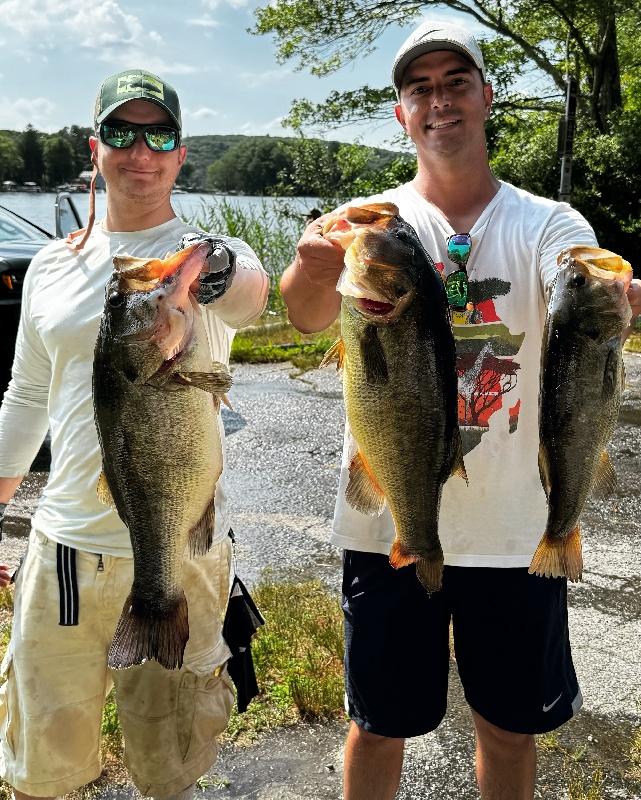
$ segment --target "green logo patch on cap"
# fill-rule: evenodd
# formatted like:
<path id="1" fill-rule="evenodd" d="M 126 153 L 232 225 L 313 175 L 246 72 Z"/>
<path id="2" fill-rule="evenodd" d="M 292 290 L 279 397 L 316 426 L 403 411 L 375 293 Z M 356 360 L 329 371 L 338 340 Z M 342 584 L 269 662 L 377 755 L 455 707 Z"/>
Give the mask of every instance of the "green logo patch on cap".
<path id="1" fill-rule="evenodd" d="M 96 101 L 94 119 L 96 125 L 100 124 L 120 106 L 133 99 L 143 99 L 154 103 L 166 111 L 175 125 L 180 129 L 181 125 L 180 105 L 176 91 L 167 83 L 163 81 L 157 76 L 142 70 L 128 70 L 109 77 L 103 82 Z"/>

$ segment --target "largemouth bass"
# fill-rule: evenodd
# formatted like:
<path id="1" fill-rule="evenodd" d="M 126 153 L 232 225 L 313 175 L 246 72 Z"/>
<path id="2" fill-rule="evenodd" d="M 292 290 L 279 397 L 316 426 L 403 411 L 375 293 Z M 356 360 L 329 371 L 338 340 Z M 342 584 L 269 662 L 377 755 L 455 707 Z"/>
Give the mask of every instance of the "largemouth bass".
<path id="1" fill-rule="evenodd" d="M 440 589 L 443 569 L 443 553 L 437 530 L 442 486 L 453 472 L 467 479 L 463 462 L 461 438 L 457 420 L 457 380 L 455 347 L 443 281 L 412 227 L 402 220 L 394 204 L 374 204 L 349 208 L 325 225 L 324 236 L 345 249 L 345 266 L 337 287 L 341 295 L 341 336 L 328 351 L 322 365 L 336 357 L 344 375 L 344 394 L 348 421 L 358 447 L 350 465 L 346 499 L 355 509 L 366 514 L 380 514 L 387 500 L 395 525 L 395 539 L 390 554 L 390 563 L 396 568 L 415 563 L 419 579 L 429 593 Z"/>
<path id="2" fill-rule="evenodd" d="M 529 568 L 530 573 L 552 577 L 565 576 L 573 582 L 582 576 L 582 550 L 578 520 L 586 500 L 593 488 L 605 494 L 615 491 L 616 478 L 605 449 L 617 423 L 623 382 L 622 336 L 631 319 L 631 309 L 625 294 L 633 276 L 630 264 L 614 253 L 598 248 L 583 246 L 564 251 L 558 258 L 559 267 L 549 303 L 542 347 L 539 407 L 539 471 L 548 502 L 548 518 L 545 532 Z"/>
<path id="3" fill-rule="evenodd" d="M 134 579 L 109 651 L 108 663 L 111 668 L 124 668 L 153 658 L 168 669 L 180 667 L 189 633 L 187 601 L 181 584 L 182 560 L 188 545 L 192 556 L 205 553 L 211 544 L 214 522 L 214 498 L 217 480 L 222 470 L 222 445 L 218 425 L 219 399 L 231 386 L 231 378 L 224 364 L 212 362 L 201 312 L 188 288 L 203 267 L 212 245 L 203 241 L 162 260 L 114 257 L 114 270 L 106 288 L 106 302 L 95 349 L 93 375 L 94 414 L 101 447 L 103 470 L 97 490 L 102 501 L 112 504 L 129 529 L 133 549 Z"/>

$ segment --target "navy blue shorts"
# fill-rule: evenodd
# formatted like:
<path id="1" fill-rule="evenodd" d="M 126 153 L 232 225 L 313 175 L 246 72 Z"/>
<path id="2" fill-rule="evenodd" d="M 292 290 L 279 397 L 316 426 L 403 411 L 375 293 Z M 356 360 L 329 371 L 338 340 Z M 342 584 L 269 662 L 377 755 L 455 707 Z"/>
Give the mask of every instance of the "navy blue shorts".
<path id="1" fill-rule="evenodd" d="M 348 713 L 359 726 L 381 736 L 404 738 L 425 734 L 438 726 L 446 713 L 448 674 L 450 660 L 449 627 L 452 620 L 456 661 L 468 704 L 487 721 L 507 731 L 532 734 L 553 730 L 571 718 L 580 708 L 582 700 L 571 656 L 567 611 L 567 579 L 529 575 L 527 569 L 445 567 L 442 588 L 430 596 L 417 579 L 414 565 L 394 570 L 385 555 L 345 550 L 343 557 L 343 608 L 345 619 L 345 679 Z"/>

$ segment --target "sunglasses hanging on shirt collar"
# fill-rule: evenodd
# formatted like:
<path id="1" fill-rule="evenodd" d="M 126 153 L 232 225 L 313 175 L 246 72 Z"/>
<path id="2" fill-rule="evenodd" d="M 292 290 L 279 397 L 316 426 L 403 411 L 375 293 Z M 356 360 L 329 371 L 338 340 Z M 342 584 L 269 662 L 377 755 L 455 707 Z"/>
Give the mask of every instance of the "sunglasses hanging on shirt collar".
<path id="1" fill-rule="evenodd" d="M 459 268 L 447 276 L 445 284 L 446 293 L 449 305 L 456 310 L 464 310 L 467 303 L 469 282 L 466 268 L 471 250 L 471 237 L 469 233 L 462 234 L 455 234 L 449 237 L 446 244 L 448 258 Z"/>

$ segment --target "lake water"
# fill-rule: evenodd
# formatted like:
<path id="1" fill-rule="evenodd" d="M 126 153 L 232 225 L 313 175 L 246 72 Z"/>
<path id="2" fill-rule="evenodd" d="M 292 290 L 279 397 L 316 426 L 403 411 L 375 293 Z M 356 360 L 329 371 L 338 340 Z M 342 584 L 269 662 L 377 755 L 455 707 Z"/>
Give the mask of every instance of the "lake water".
<path id="1" fill-rule="evenodd" d="M 56 193 L 49 193 L 0 192 L 0 205 L 8 208 L 49 232 L 54 233 L 55 227 L 54 205 Z M 263 203 L 268 207 L 275 202 L 278 198 L 203 194 L 172 194 L 172 204 L 177 214 L 190 218 L 202 211 L 204 207 L 227 201 L 243 209 L 252 207 L 263 208 Z M 72 194 L 74 203 L 80 214 L 83 224 L 87 222 L 89 203 L 89 193 Z M 291 198 L 291 204 L 303 215 L 317 203 L 316 198 Z M 106 193 L 96 193 L 96 219 L 102 219 L 106 211 Z"/>

